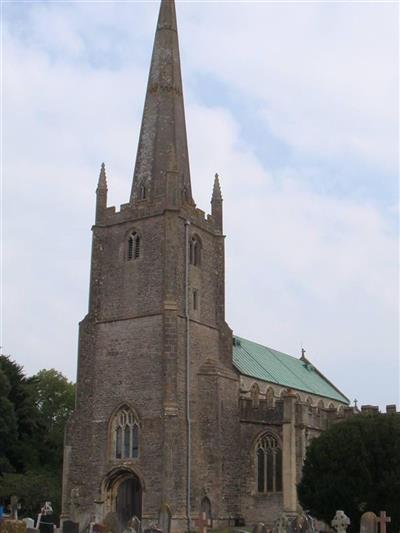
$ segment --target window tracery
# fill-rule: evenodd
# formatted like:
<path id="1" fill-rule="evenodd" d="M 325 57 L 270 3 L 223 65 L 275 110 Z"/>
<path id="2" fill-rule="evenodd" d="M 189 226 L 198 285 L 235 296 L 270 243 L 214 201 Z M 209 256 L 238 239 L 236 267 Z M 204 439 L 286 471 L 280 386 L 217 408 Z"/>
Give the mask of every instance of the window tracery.
<path id="1" fill-rule="evenodd" d="M 139 425 L 133 412 L 128 406 L 124 406 L 115 414 L 112 426 L 112 432 L 114 447 L 113 456 L 117 459 L 129 459 L 138 457 L 139 453 Z"/>
<path id="2" fill-rule="evenodd" d="M 261 436 L 256 445 L 257 488 L 257 491 L 264 494 L 278 492 L 282 492 L 282 449 L 279 441 L 277 437 L 270 433 L 266 433 Z"/>

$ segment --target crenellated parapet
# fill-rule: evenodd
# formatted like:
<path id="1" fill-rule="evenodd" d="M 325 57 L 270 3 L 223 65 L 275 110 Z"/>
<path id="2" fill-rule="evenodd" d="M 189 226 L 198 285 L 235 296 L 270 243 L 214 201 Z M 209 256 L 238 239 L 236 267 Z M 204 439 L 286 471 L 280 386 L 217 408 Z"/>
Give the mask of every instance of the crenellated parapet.
<path id="1" fill-rule="evenodd" d="M 261 398 L 256 406 L 251 399 L 241 398 L 239 402 L 240 408 L 240 418 L 242 422 L 250 422 L 270 424 L 281 424 L 283 421 L 283 400 L 277 400 L 273 406 L 270 406 L 268 401 Z"/>

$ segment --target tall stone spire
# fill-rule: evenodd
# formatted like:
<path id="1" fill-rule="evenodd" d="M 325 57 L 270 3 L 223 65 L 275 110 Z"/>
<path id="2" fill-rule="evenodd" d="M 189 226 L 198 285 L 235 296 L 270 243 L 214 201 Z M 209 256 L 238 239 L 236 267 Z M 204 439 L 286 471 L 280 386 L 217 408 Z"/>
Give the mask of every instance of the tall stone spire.
<path id="1" fill-rule="evenodd" d="M 140 134 L 130 202 L 144 200 L 162 203 L 173 197 L 174 203 L 179 205 L 184 201 L 192 203 L 190 175 L 183 94 L 175 6 L 174 0 L 162 0 L 161 3 L 152 56 L 147 90 Z"/>

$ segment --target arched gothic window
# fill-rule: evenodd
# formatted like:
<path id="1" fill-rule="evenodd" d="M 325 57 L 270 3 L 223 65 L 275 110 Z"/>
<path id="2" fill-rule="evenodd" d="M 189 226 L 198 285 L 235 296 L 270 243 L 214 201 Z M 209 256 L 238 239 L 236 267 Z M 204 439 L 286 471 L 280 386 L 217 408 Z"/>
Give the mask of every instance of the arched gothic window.
<path id="1" fill-rule="evenodd" d="M 258 407 L 259 405 L 259 400 L 260 392 L 259 387 L 257 383 L 254 383 L 251 388 L 250 390 L 250 394 L 252 402 L 252 406 L 254 407 Z"/>
<path id="2" fill-rule="evenodd" d="M 274 390 L 270 386 L 267 390 L 266 394 L 267 406 L 268 408 L 272 408 L 274 405 Z"/>
<path id="3" fill-rule="evenodd" d="M 134 260 L 140 257 L 140 247 L 141 241 L 140 237 L 137 232 L 133 232 L 129 237 L 128 242 L 128 253 L 127 255 L 128 261 L 133 260 Z"/>
<path id="4" fill-rule="evenodd" d="M 265 433 L 258 441 L 256 445 L 257 488 L 257 491 L 263 494 L 282 491 L 282 450 L 278 438 L 274 435 L 270 433 Z"/>
<path id="5" fill-rule="evenodd" d="M 117 459 L 126 459 L 139 457 L 139 425 L 133 412 L 128 406 L 124 406 L 115 414 L 112 426 L 112 432 L 114 447 L 113 456 Z"/>
<path id="6" fill-rule="evenodd" d="M 200 266 L 201 258 L 201 244 L 199 239 L 197 236 L 193 236 L 190 241 L 189 246 L 189 263 L 192 265 L 196 266 Z"/>

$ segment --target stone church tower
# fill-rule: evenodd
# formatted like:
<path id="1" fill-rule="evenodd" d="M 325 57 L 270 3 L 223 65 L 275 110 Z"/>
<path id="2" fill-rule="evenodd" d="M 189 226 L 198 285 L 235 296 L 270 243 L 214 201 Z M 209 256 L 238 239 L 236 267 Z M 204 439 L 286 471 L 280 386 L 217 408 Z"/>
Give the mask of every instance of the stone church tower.
<path id="1" fill-rule="evenodd" d="M 164 529 L 185 530 L 202 509 L 213 516 L 217 523 L 239 513 L 238 445 L 239 425 L 239 376 L 232 366 L 232 333 L 224 319 L 224 245 L 221 190 L 216 175 L 212 197 L 212 214 L 207 216 L 196 207 L 192 195 L 175 9 L 174 0 L 162 0 L 155 39 L 130 199 L 119 211 L 107 206 L 106 170 L 102 164 L 97 191 L 96 216 L 93 233 L 89 309 L 80 326 L 76 409 L 67 428 L 65 443 L 63 489 L 63 516 L 80 522 L 82 528 L 115 512 L 123 528 L 133 516 L 138 516 L 144 525 L 160 520 Z"/>

